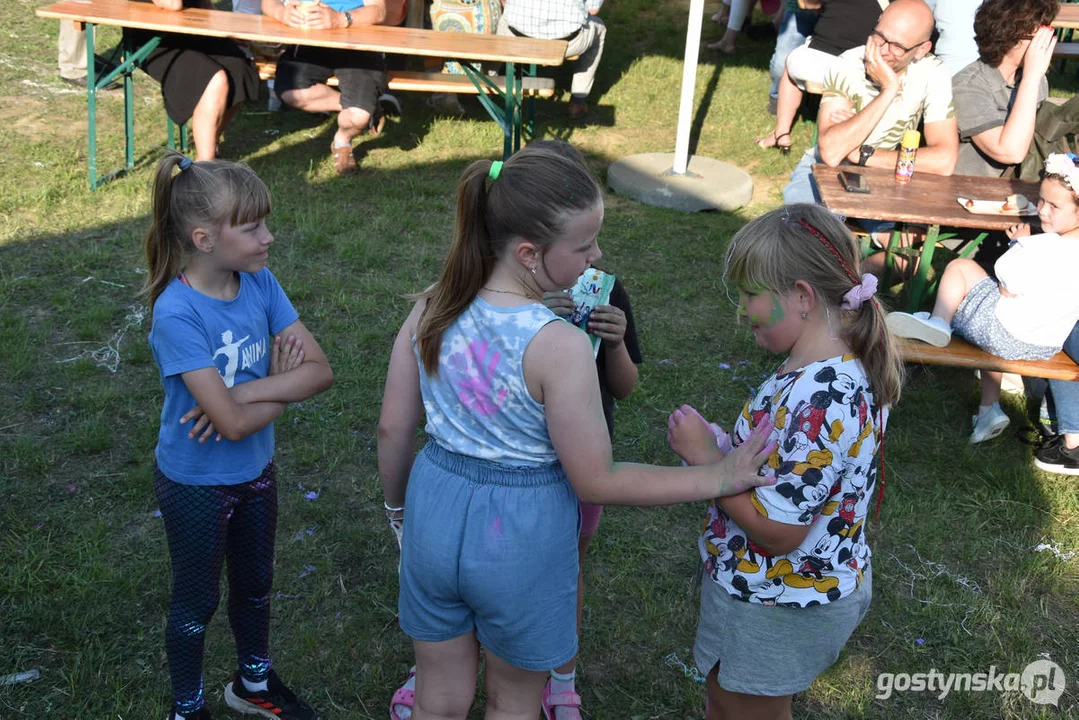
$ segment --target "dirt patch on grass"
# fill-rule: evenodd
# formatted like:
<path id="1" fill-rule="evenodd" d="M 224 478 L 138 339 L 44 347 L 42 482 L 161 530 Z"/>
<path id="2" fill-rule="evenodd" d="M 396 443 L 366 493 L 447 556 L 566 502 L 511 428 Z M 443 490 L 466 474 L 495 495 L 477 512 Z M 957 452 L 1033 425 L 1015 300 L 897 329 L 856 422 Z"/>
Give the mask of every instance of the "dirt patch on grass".
<path id="1" fill-rule="evenodd" d="M 82 107 L 81 116 L 75 113 L 74 107 L 75 103 L 65 98 L 42 98 L 29 95 L 20 96 L 0 96 L 0 123 L 11 133 L 38 141 L 49 139 L 58 139 L 65 142 L 85 136 L 85 101 L 79 102 Z"/>

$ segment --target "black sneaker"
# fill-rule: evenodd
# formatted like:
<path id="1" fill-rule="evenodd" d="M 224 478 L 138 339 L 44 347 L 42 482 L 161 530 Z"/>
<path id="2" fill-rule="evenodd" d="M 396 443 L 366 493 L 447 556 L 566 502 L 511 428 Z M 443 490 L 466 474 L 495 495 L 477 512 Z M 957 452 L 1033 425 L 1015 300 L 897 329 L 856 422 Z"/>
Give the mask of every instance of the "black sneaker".
<path id="1" fill-rule="evenodd" d="M 186 720 L 212 720 L 210 712 L 205 706 L 192 713 L 188 713 L 182 716 Z M 175 720 L 178 716 L 177 712 L 174 708 L 169 714 L 166 720 Z"/>
<path id="2" fill-rule="evenodd" d="M 226 685 L 224 695 L 227 705 L 232 709 L 244 714 L 251 714 L 281 720 L 317 720 L 318 714 L 312 707 L 298 697 L 281 682 L 276 673 L 272 669 L 269 674 L 267 690 L 255 692 L 248 691 L 243 683 L 239 673 L 235 674 L 230 682 Z"/>
<path id="3" fill-rule="evenodd" d="M 1062 435 L 1058 435 L 1048 441 L 1034 453 L 1034 463 L 1038 468 L 1051 473 L 1075 476 L 1079 475 L 1079 448 L 1067 449 Z"/>

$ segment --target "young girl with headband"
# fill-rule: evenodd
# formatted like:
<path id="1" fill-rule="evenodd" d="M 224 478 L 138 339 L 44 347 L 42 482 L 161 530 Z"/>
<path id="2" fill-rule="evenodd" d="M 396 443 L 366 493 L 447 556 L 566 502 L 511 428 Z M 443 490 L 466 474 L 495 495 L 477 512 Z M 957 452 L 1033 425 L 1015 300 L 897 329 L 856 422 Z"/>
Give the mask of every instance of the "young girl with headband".
<path id="1" fill-rule="evenodd" d="M 584 166 L 547 149 L 527 147 L 503 163 L 477 160 L 466 169 L 458 186 L 456 235 L 438 282 L 422 294 L 400 330 L 392 350 L 379 426 L 379 465 L 388 511 L 403 524 L 399 606 L 400 625 L 414 641 L 417 672 L 412 720 L 466 717 L 472 704 L 481 642 L 485 649 L 488 719 L 535 720 L 548 673 L 577 654 L 576 614 L 579 516 L 578 498 L 592 503 L 654 505 L 712 498 L 770 482 L 758 469 L 772 449 L 765 439 L 772 426 L 765 421 L 739 450 L 713 464 L 681 468 L 613 463 L 592 348 L 587 336 L 543 304 L 544 293 L 569 287 L 601 254 L 596 241 L 603 221 L 603 194 Z M 428 443 L 414 455 L 414 430 L 425 417 Z"/>
<path id="2" fill-rule="evenodd" d="M 942 275 L 932 313 L 890 313 L 887 324 L 897 336 L 916 339 L 938 347 L 948 346 L 953 332 L 989 353 L 1007 360 L 1045 360 L 1059 352 L 1079 318 L 1079 294 L 1074 289 L 1075 271 L 1079 264 L 1079 171 L 1075 155 L 1051 154 L 1046 160 L 1039 195 L 1038 211 L 1042 233 L 1031 236 L 1029 224 L 1017 225 L 1010 229 L 1011 247 L 995 262 L 993 278 L 973 260 L 960 258 L 950 262 Z M 973 419 L 972 444 L 997 437 L 1011 422 L 999 405 L 1002 375 L 998 372 L 981 370 L 981 406 Z"/>
<path id="3" fill-rule="evenodd" d="M 699 546 L 704 565 L 700 615 L 694 653 L 699 670 L 706 675 L 707 718 L 790 718 L 792 694 L 804 691 L 833 662 L 868 608 L 872 593 L 871 554 L 863 528 L 878 475 L 877 463 L 889 410 L 901 392 L 902 366 L 875 294 L 876 278 L 862 272 L 854 238 L 834 216 L 814 204 L 791 204 L 751 221 L 732 238 L 725 280 L 739 291 L 738 315 L 748 322 L 759 346 L 788 356 L 745 405 L 731 432 L 735 452 L 760 427 L 774 424 L 778 447 L 766 463 L 776 474 L 776 484 L 711 501 Z M 716 443 L 725 433 L 711 427 L 688 405 L 669 418 L 669 439 L 672 449 L 691 465 L 714 463 L 725 455 Z"/>
<path id="4" fill-rule="evenodd" d="M 288 403 L 302 401 L 328 388 L 334 379 L 328 361 L 266 264 L 273 239 L 264 222 L 271 209 L 269 190 L 249 167 L 225 161 L 196 162 L 171 152 L 159 164 L 153 187 L 152 225 L 144 243 L 149 269 L 145 291 L 153 311 L 149 343 L 161 377 L 165 395 L 155 456 L 154 485 L 165 527 L 173 573 L 166 645 L 174 701 L 169 720 L 208 720 L 202 671 L 205 630 L 217 607 L 222 564 L 228 563 L 229 619 L 236 643 L 238 669 L 224 690 L 225 703 L 238 712 L 283 720 L 316 720 L 318 714 L 284 685 L 273 670 L 269 652 L 270 596 L 272 584 L 277 505 L 273 423 Z"/>

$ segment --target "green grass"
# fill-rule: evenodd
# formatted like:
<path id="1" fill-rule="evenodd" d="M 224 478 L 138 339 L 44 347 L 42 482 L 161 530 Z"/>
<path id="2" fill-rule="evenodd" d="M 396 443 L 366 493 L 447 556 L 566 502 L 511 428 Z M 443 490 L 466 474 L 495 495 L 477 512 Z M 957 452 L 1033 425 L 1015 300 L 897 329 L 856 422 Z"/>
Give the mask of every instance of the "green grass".
<path id="1" fill-rule="evenodd" d="M 86 190 L 85 102 L 54 76 L 56 24 L 32 16 L 45 0 L 8 0 L 0 43 L 0 538 L 0 675 L 38 668 L 39 681 L 0 688 L 0 718 L 160 718 L 170 697 L 163 642 L 169 578 L 164 535 L 150 484 L 161 388 L 146 343 L 147 323 L 135 293 L 143 280 L 140 238 L 147 224 L 149 178 L 166 126 L 157 90 L 146 77 L 136 77 L 137 169 L 94 194 Z M 409 306 L 403 295 L 434 280 L 450 236 L 456 179 L 468 161 L 498 153 L 501 134 L 470 99 L 466 120 L 431 118 L 420 96 L 409 95 L 404 118 L 363 146 L 360 177 L 339 179 L 329 163 L 330 119 L 246 108 L 221 146 L 225 156 L 250 162 L 275 192 L 273 268 L 330 358 L 338 380 L 331 391 L 289 409 L 278 424 L 280 507 L 272 647 L 279 669 L 329 718 L 384 718 L 390 695 L 411 663 L 411 648 L 396 624 L 396 549 L 384 523 L 375 460 L 375 426 L 390 343 Z M 1066 561 L 1032 548 L 1045 540 L 1065 552 L 1079 551 L 1079 483 L 1038 472 L 1013 433 L 977 449 L 965 444 L 977 386 L 968 372 L 937 369 L 914 372 L 886 436 L 886 493 L 880 518 L 870 523 L 877 596 L 837 664 L 795 701 L 795 716 L 831 718 L 1009 718 L 1079 716 L 1079 555 Z M 698 154 L 728 160 L 752 173 L 756 185 L 752 204 L 736 214 L 681 215 L 609 196 L 601 242 L 607 266 L 622 276 L 633 297 L 645 358 L 637 391 L 617 409 L 616 458 L 671 464 L 662 431 L 668 411 L 690 401 L 711 417 L 729 424 L 754 385 L 776 364 L 736 323 L 720 279 L 725 243 L 743 221 L 779 204 L 780 189 L 797 159 L 755 149 L 752 140 L 771 126 L 764 112 L 770 42 L 746 39 L 734 59 L 705 54 L 697 75 Z M 676 664 L 689 663 L 697 610 L 692 584 L 702 506 L 657 509 L 609 508 L 587 564 L 581 683 L 588 718 L 700 718 L 703 692 Z M 608 163 L 629 153 L 673 150 L 686 10 L 679 5 L 627 0 L 604 9 L 609 43 L 595 93 L 594 125 L 569 126 L 557 101 L 538 105 L 544 133 L 576 143 L 601 178 Z M 924 692 L 874 699 L 878 672 L 1017 672 L 1044 654 L 1061 666 L 1069 681 L 1059 707 L 1039 707 L 1014 694 L 954 693 L 941 701 Z M 219 691 L 235 661 L 223 611 L 207 634 L 206 677 L 211 709 L 225 715 Z M 122 163 L 122 100 L 109 95 L 99 102 L 100 165 L 105 171 Z M 93 358 L 111 343 L 118 352 L 114 373 Z M 798 150 L 811 142 L 812 125 L 801 122 L 793 135 Z M 1052 75 L 1054 90 L 1075 91 L 1075 78 Z M 1013 402 L 1007 408 L 1016 426 L 1023 424 L 1024 408 Z M 117 33 L 104 29 L 99 46 L 115 44 Z M 321 492 L 309 503 L 298 485 Z"/>

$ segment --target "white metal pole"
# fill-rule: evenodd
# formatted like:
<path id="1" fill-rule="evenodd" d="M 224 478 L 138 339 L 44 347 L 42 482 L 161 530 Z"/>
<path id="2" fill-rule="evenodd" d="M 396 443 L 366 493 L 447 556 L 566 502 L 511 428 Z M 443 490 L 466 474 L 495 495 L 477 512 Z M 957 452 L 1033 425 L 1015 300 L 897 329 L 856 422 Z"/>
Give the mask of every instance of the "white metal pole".
<path id="1" fill-rule="evenodd" d="M 688 163 L 688 150 L 694 99 L 697 66 L 705 0 L 691 0 L 690 4 L 682 82 L 681 95 L 674 161 L 672 172 L 676 174 L 685 174 Z"/>

